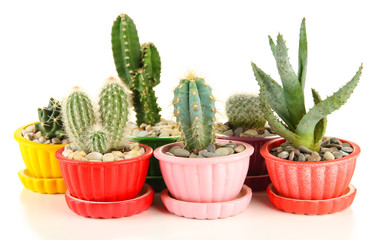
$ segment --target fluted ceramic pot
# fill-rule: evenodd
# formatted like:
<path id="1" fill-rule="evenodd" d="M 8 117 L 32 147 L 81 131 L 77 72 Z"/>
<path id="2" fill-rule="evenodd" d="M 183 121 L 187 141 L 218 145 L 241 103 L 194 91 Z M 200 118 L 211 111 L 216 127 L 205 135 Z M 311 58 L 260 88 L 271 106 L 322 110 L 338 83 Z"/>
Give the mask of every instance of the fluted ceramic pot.
<path id="1" fill-rule="evenodd" d="M 250 155 L 254 153 L 254 148 L 250 144 L 236 141 L 232 142 L 238 145 L 242 145 L 246 148 L 243 152 L 223 157 L 205 158 L 187 158 L 171 156 L 165 154 L 171 147 L 178 146 L 182 146 L 182 143 L 173 143 L 157 148 L 154 152 L 155 157 L 159 160 L 162 175 L 169 191 L 174 198 L 180 200 L 190 202 L 199 202 L 204 203 L 229 201 L 235 199 L 240 192 L 246 177 L 248 170 Z M 217 142 L 224 143 L 230 142 L 225 140 L 217 140 Z"/>
<path id="2" fill-rule="evenodd" d="M 56 152 L 56 157 L 59 161 L 60 167 L 64 181 L 71 195 L 82 200 L 102 202 L 116 201 L 120 201 L 134 198 L 138 195 L 144 184 L 148 169 L 149 159 L 153 152 L 152 148 L 146 145 L 140 144 L 145 149 L 145 153 L 140 156 L 128 159 L 109 162 L 98 162 L 71 160 L 62 155 L 63 148 Z"/>
<path id="3" fill-rule="evenodd" d="M 279 146 L 287 140 L 280 138 L 268 142 L 263 145 L 260 151 L 261 155 L 265 158 L 268 172 L 273 185 L 281 196 L 288 198 L 308 200 L 321 200 L 325 199 L 336 198 L 344 194 L 349 186 L 355 168 L 356 160 L 360 153 L 360 149 L 358 145 L 350 141 L 340 139 L 341 142 L 349 143 L 354 150 L 351 154 L 342 158 L 333 160 L 316 162 L 300 162 L 283 159 L 273 156 L 270 152 L 271 149 Z"/>

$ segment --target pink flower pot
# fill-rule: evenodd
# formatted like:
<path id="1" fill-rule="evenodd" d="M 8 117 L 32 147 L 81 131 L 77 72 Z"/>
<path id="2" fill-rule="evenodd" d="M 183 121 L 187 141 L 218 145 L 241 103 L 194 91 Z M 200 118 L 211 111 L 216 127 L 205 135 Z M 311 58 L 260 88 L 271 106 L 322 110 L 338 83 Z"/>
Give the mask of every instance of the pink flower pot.
<path id="1" fill-rule="evenodd" d="M 242 142 L 234 141 L 235 144 L 246 146 L 243 152 L 224 157 L 204 158 L 185 158 L 170 156 L 165 154 L 171 147 L 179 145 L 182 146 L 182 143 L 173 143 L 157 148 L 154 153 L 155 157 L 160 161 L 160 166 L 163 177 L 169 191 L 175 199 L 190 202 L 199 202 L 204 203 L 229 201 L 235 199 L 240 192 L 244 183 L 248 169 L 250 155 L 253 154 L 254 149 L 251 145 Z M 226 143 L 229 141 L 221 140 L 216 142 Z"/>
<path id="2" fill-rule="evenodd" d="M 76 198 L 83 200 L 100 202 L 119 201 L 127 200 L 136 197 L 142 188 L 147 174 L 149 159 L 153 152 L 152 148 L 146 145 L 141 144 L 139 145 L 145 148 L 145 153 L 142 155 L 134 158 L 110 162 L 98 162 L 71 160 L 62 155 L 63 148 L 57 151 L 55 155 L 59 162 L 64 181 L 71 195 Z"/>
<path id="3" fill-rule="evenodd" d="M 360 149 L 358 145 L 352 142 L 340 139 L 341 142 L 349 143 L 354 150 L 352 153 L 345 157 L 339 159 L 326 161 L 314 162 L 299 162 L 286 160 L 273 156 L 270 152 L 271 149 L 278 146 L 287 140 L 280 138 L 278 139 L 272 140 L 263 145 L 260 151 L 262 156 L 265 158 L 267 167 L 272 184 L 276 189 L 280 196 L 288 198 L 308 200 L 319 200 L 336 198 L 342 195 L 349 186 L 355 167 L 357 157 L 360 153 Z"/>

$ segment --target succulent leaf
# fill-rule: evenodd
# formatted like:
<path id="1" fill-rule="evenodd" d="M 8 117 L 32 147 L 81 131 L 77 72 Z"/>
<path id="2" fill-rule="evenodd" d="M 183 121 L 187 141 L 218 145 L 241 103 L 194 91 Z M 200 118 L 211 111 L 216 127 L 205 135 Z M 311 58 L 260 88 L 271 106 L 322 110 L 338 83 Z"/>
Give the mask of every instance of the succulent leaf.
<path id="1" fill-rule="evenodd" d="M 314 130 L 314 143 L 316 143 L 322 141 L 324 135 L 326 130 L 327 122 L 327 117 L 325 117 L 319 121 L 316 126 Z M 312 89 L 312 93 L 314 101 L 314 104 L 317 104 L 321 102 L 322 101 L 320 96 L 316 90 Z"/>
<path id="2" fill-rule="evenodd" d="M 308 57 L 307 48 L 307 39 L 306 30 L 305 19 L 304 17 L 301 24 L 300 33 L 299 47 L 298 62 L 298 74 L 297 76 L 302 88 L 303 93 L 304 92 L 305 84 L 307 69 L 307 61 Z"/>

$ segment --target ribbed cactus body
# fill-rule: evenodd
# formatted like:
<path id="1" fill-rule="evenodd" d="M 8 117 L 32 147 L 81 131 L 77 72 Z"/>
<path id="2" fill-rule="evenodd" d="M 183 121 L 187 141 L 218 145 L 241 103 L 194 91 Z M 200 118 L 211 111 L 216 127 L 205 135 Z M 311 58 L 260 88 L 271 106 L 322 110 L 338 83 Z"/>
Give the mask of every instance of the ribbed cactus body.
<path id="1" fill-rule="evenodd" d="M 120 14 L 114 22 L 112 29 L 112 43 L 113 57 L 118 75 L 133 93 L 132 101 L 136 112 L 137 122 L 138 124 L 145 123 L 153 125 L 158 122 L 159 122 L 161 117 L 159 113 L 162 109 L 157 106 L 157 98 L 153 89 L 160 81 L 161 63 L 159 53 L 153 43 L 144 43 L 141 47 L 139 40 L 136 27 L 132 19 L 125 14 Z"/>
<path id="2" fill-rule="evenodd" d="M 108 133 L 107 136 L 109 144 L 113 148 L 118 148 L 122 146 L 126 124 L 128 120 L 129 97 L 127 89 L 113 78 L 109 78 L 107 83 L 102 90 L 100 94 L 99 104 L 100 108 L 100 117 L 104 130 Z"/>
<path id="3" fill-rule="evenodd" d="M 108 150 L 108 146 L 107 137 L 105 132 L 101 130 L 97 130 L 97 131 L 92 132 L 89 137 L 90 143 L 90 151 L 95 152 L 104 153 Z"/>
<path id="4" fill-rule="evenodd" d="M 73 92 L 70 94 L 65 102 L 64 110 L 65 128 L 68 136 L 71 142 L 72 142 L 83 151 L 89 151 L 87 133 L 92 127 L 95 122 L 95 117 L 93 107 L 90 99 L 87 94 L 78 88 L 75 88 Z"/>
<path id="5" fill-rule="evenodd" d="M 185 144 L 185 148 L 189 150 L 199 150 L 205 148 L 214 141 L 214 134 L 213 127 L 215 120 L 215 103 L 211 88 L 205 83 L 204 79 L 195 77 L 191 75 L 181 80 L 179 86 L 175 89 L 173 102 L 174 108 L 174 113 L 179 124 L 182 134 L 182 138 Z"/>
<path id="6" fill-rule="evenodd" d="M 63 123 L 61 117 L 61 106 L 58 100 L 56 100 L 52 98 L 51 97 L 48 106 L 43 108 L 43 109 L 38 108 L 38 115 L 40 123 L 36 124 L 36 128 L 40 131 L 41 131 L 42 135 L 49 138 L 57 138 L 62 139 L 66 136 L 65 135 L 63 127 Z"/>
<path id="7" fill-rule="evenodd" d="M 264 118 L 264 114 L 260 105 L 260 100 L 258 95 L 249 94 L 243 93 L 245 94 L 235 94 L 231 96 L 227 99 L 225 108 L 228 119 L 229 124 L 234 128 L 241 127 L 244 129 L 251 129 L 260 130 L 264 129 L 266 123 L 266 119 Z"/>

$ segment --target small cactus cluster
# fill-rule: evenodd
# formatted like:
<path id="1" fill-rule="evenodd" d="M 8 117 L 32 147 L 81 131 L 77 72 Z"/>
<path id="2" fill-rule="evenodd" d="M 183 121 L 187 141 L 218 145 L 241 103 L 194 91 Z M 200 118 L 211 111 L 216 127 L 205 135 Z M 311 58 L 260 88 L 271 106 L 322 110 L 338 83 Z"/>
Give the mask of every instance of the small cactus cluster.
<path id="1" fill-rule="evenodd" d="M 269 36 L 269 41 L 272 52 L 275 58 L 279 74 L 282 82 L 282 86 L 265 73 L 252 62 L 252 66 L 255 77 L 260 86 L 260 93 L 261 105 L 266 118 L 274 131 L 297 147 L 303 146 L 315 151 L 319 151 L 324 136 L 327 123 L 327 115 L 340 108 L 348 99 L 357 85 L 362 71 L 362 64 L 352 79 L 335 93 L 324 100 L 323 101 L 316 90 L 312 89 L 312 93 L 314 101 L 314 106 L 306 113 L 304 98 L 304 90 L 307 68 L 307 41 L 305 19 L 303 19 L 301 25 L 300 32 L 298 66 L 298 74 L 294 71 L 289 61 L 288 50 L 282 35 L 278 35 L 276 44 Z M 283 123 L 275 116 L 274 112 L 285 122 Z"/>
<path id="2" fill-rule="evenodd" d="M 54 138 L 58 138 L 61 140 L 65 138 L 65 133 L 63 127 L 63 123 L 61 117 L 62 117 L 61 110 L 61 106 L 58 100 L 53 99 L 55 98 L 50 98 L 48 106 L 43 108 L 38 108 L 38 113 L 39 123 L 35 124 L 36 128 L 41 132 L 44 137 L 47 137 L 51 139 Z"/>
<path id="3" fill-rule="evenodd" d="M 132 99 L 136 114 L 138 126 L 144 123 L 149 125 L 153 125 L 160 121 L 161 116 L 160 113 L 161 109 L 157 104 L 157 98 L 153 89 L 156 86 L 160 83 L 161 63 L 160 57 L 157 49 L 153 43 L 146 43 L 140 45 L 139 39 L 136 27 L 132 19 L 125 14 L 120 14 L 114 22 L 112 29 L 112 48 L 114 61 L 118 75 L 121 79 L 128 87 L 132 91 L 133 95 Z"/>
<path id="4" fill-rule="evenodd" d="M 110 77 L 106 82 L 100 93 L 98 105 L 93 106 L 92 102 L 86 93 L 76 86 L 75 88 L 63 102 L 63 112 L 64 126 L 68 136 L 73 145 L 80 150 L 87 152 L 96 152 L 105 153 L 109 151 L 123 148 L 125 144 L 125 129 L 128 118 L 129 98 L 129 94 L 127 88 L 114 78 Z M 94 109 L 99 109 L 98 113 Z"/>
<path id="5" fill-rule="evenodd" d="M 182 139 L 187 150 L 200 150 L 205 148 L 210 144 L 214 142 L 214 131 L 215 115 L 216 111 L 215 106 L 215 101 L 210 87 L 208 86 L 203 78 L 199 78 L 190 72 L 185 78 L 181 80 L 178 86 L 174 91 L 174 98 L 173 102 L 174 108 L 174 113 L 180 128 L 182 135 Z"/>
<path id="6" fill-rule="evenodd" d="M 259 131 L 263 131 L 266 123 L 266 119 L 264 118 L 264 114 L 260 105 L 260 99 L 258 95 L 245 93 L 241 93 L 239 94 L 235 94 L 231 96 L 227 99 L 225 107 L 226 111 L 226 114 L 228 118 L 228 122 L 232 128 L 242 127 L 244 129 L 253 129 Z"/>

